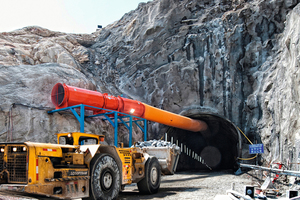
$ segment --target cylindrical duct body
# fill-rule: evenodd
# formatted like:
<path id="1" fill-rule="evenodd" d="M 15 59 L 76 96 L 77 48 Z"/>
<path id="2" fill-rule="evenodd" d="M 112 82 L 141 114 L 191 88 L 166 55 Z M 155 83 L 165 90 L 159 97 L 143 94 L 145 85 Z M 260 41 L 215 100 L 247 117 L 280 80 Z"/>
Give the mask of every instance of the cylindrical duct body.
<path id="1" fill-rule="evenodd" d="M 85 103 L 84 104 L 96 107 L 104 108 L 103 107 L 105 104 L 104 99 L 104 95 L 98 92 L 84 89 L 76 87 L 68 86 L 65 84 L 57 83 L 53 88 L 51 94 L 51 98 L 52 102 L 56 107 L 56 109 L 72 106 Z"/>
<path id="2" fill-rule="evenodd" d="M 56 107 L 58 109 L 76 105 L 83 104 L 96 107 L 113 110 L 140 117 L 143 117 L 144 111 L 145 109 L 144 104 L 138 101 L 125 98 L 112 96 L 105 93 L 103 94 L 99 92 L 93 91 L 71 86 L 65 84 L 57 83 L 53 88 L 51 94 L 51 98 L 53 103 Z M 99 113 L 99 109 L 95 109 L 87 107 L 86 109 L 93 110 L 97 113 Z"/>
<path id="3" fill-rule="evenodd" d="M 179 128 L 195 132 L 203 131 L 207 130 L 207 124 L 203 121 L 199 120 L 195 120 L 184 116 L 173 113 L 160 109 L 154 107 L 143 103 L 145 107 L 145 110 L 143 118 L 152 121 L 167 125 L 173 127 Z"/>
<path id="4" fill-rule="evenodd" d="M 207 125 L 204 121 L 196 120 L 183 116 L 163 110 L 156 108 L 138 101 L 125 98 L 119 96 L 117 97 L 112 96 L 98 92 L 75 87 L 69 86 L 65 84 L 57 83 L 53 88 L 51 94 L 51 98 L 53 103 L 56 107 L 58 109 L 70 106 L 81 104 L 113 110 L 139 117 L 166 125 L 178 128 L 195 132 L 203 131 L 207 130 Z M 91 108 L 87 108 L 95 111 L 99 113 L 99 110 Z"/>

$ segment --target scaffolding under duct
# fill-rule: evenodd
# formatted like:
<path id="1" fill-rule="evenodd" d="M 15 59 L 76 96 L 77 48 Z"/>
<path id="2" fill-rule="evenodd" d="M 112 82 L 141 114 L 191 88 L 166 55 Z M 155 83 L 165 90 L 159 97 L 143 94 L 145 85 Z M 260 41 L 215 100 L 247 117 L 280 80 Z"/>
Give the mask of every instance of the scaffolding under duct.
<path id="1" fill-rule="evenodd" d="M 121 124 L 125 125 L 125 126 L 129 131 L 129 146 L 132 146 L 132 127 L 133 123 L 137 125 L 140 128 L 144 135 L 144 141 L 148 140 L 147 139 L 147 120 L 143 118 L 116 111 L 87 105 L 82 104 L 63 108 L 50 111 L 48 111 L 49 114 L 62 111 L 70 110 L 79 122 L 80 124 L 80 132 L 84 133 L 84 120 L 85 118 L 89 118 L 102 116 L 106 117 L 102 120 L 108 120 L 110 123 L 114 128 L 114 144 L 117 148 L 118 144 L 118 125 Z M 97 109 L 104 112 L 105 113 L 102 113 L 90 115 L 85 116 L 85 110 L 86 108 L 90 108 Z M 144 126 L 141 125 L 137 122 L 143 122 Z M 76 110 L 76 109 L 79 110 L 80 115 Z"/>

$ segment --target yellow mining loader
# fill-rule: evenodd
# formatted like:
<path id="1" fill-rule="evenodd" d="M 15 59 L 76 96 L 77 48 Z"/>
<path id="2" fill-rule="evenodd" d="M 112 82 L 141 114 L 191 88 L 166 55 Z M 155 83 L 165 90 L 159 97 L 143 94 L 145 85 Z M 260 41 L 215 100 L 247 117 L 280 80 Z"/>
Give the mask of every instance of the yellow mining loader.
<path id="1" fill-rule="evenodd" d="M 31 193 L 49 196 L 64 199 L 80 198 L 87 199 L 116 199 L 120 190 L 124 189 L 125 185 L 136 183 L 140 192 L 145 193 L 156 193 L 160 186 L 161 174 L 173 174 L 176 168 L 180 152 L 180 148 L 174 145 L 160 147 L 156 147 L 149 145 L 145 148 L 136 146 L 124 148 L 122 144 L 121 147 L 112 146 L 101 144 L 105 136 L 92 134 L 76 132 L 69 133 L 58 133 L 57 138 L 58 144 L 25 142 L 23 143 L 0 143 L 0 189 Z"/>

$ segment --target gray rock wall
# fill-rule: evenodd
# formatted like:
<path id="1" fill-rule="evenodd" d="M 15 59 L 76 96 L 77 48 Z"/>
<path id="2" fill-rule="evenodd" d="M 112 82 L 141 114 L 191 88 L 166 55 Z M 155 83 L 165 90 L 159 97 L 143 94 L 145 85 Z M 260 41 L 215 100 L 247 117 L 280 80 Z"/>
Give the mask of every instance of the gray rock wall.
<path id="1" fill-rule="evenodd" d="M 52 134 L 58 132 L 79 130 L 78 123 L 70 116 L 56 114 L 49 116 L 43 111 L 28 107 L 53 107 L 50 101 L 50 92 L 55 82 L 63 82 L 116 95 L 125 94 L 129 97 L 172 112 L 179 113 L 190 110 L 219 114 L 227 118 L 242 129 L 252 141 L 264 142 L 266 153 L 262 156 L 266 162 L 277 161 L 297 160 L 299 131 L 297 117 L 299 107 L 298 80 L 298 36 L 299 10 L 298 1 L 282 0 L 266 1 L 233 1 L 217 0 L 213 1 L 179 0 L 157 0 L 146 3 L 141 3 L 137 9 L 126 14 L 118 21 L 90 35 L 79 35 L 54 32 L 38 27 L 28 27 L 13 32 L 0 34 L 0 72 L 1 101 L 0 124 L 0 137 L 3 141 L 8 138 L 10 120 L 14 120 L 14 138 L 19 140 L 23 137 L 40 141 L 55 140 Z M 111 127 L 99 119 L 87 121 L 86 126 L 87 131 L 107 134 L 109 144 L 112 140 Z M 149 130 L 150 138 L 159 138 L 164 127 L 150 122 Z M 135 130 L 135 140 L 142 138 L 139 131 Z M 10 110 L 12 102 L 14 105 L 12 118 Z M 17 105 L 18 102 L 27 106 Z M 46 132 L 46 136 L 39 136 Z M 13 91 L 12 95 L 7 91 Z"/>
<path id="2" fill-rule="evenodd" d="M 60 82 L 75 86 L 92 90 L 96 89 L 95 85 L 88 80 L 86 76 L 73 67 L 63 64 L 42 64 L 38 65 L 0 66 L 0 83 L 1 87 L 0 94 L 0 142 L 11 141 L 24 141 L 47 142 L 56 143 L 56 137 L 55 133 L 80 131 L 80 126 L 78 122 L 71 113 L 60 113 L 48 114 L 47 111 L 54 109 L 51 99 L 51 90 L 56 83 Z M 94 118 L 86 121 L 85 126 L 85 132 L 104 134 L 106 137 L 106 143 L 113 144 L 113 134 L 114 130 L 110 124 L 98 118 Z M 119 131 L 119 141 L 123 140 L 128 141 L 128 135 L 125 127 L 120 126 Z M 133 129 L 133 136 L 135 140 L 142 140 L 143 135 L 139 133 L 138 129 Z"/>
<path id="3" fill-rule="evenodd" d="M 272 58 L 268 58 L 266 62 L 261 67 L 253 76 L 258 80 L 258 86 L 252 95 L 257 96 L 257 103 L 262 112 L 251 119 L 255 122 L 253 125 L 257 124 L 258 129 L 262 140 L 266 147 L 267 152 L 266 153 L 268 161 L 281 161 L 285 163 L 299 163 L 299 124 L 298 120 L 299 110 L 299 57 L 299 51 L 298 47 L 299 43 L 299 31 L 300 5 L 298 5 L 288 14 L 285 29 L 282 35 L 278 40 L 280 48 Z M 290 166 L 295 170 L 299 170 L 298 165 L 294 164 Z M 254 109 L 257 113 L 258 113 L 258 109 Z"/>

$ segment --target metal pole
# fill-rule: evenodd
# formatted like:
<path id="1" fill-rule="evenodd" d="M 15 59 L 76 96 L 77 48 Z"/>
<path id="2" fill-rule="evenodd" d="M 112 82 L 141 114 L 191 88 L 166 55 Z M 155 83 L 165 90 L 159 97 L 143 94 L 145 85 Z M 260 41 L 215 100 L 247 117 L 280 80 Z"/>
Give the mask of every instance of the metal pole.
<path id="1" fill-rule="evenodd" d="M 118 119 L 117 112 L 114 112 L 114 144 L 116 148 L 118 145 Z"/>
<path id="2" fill-rule="evenodd" d="M 133 146 L 132 145 L 132 116 L 130 116 L 130 120 L 129 133 L 129 147 Z"/>
<path id="3" fill-rule="evenodd" d="M 147 141 L 147 121 L 148 120 L 144 119 L 144 141 Z"/>
<path id="4" fill-rule="evenodd" d="M 84 133 L 84 112 L 85 114 L 84 109 L 85 109 L 83 104 L 81 104 L 80 107 L 80 132 L 83 133 Z"/>
<path id="5" fill-rule="evenodd" d="M 240 167 L 245 167 L 253 169 L 260 169 L 271 172 L 276 174 L 287 175 L 293 176 L 300 177 L 300 172 L 298 171 L 293 171 L 280 169 L 276 169 L 259 166 L 246 164 L 240 164 Z"/>

